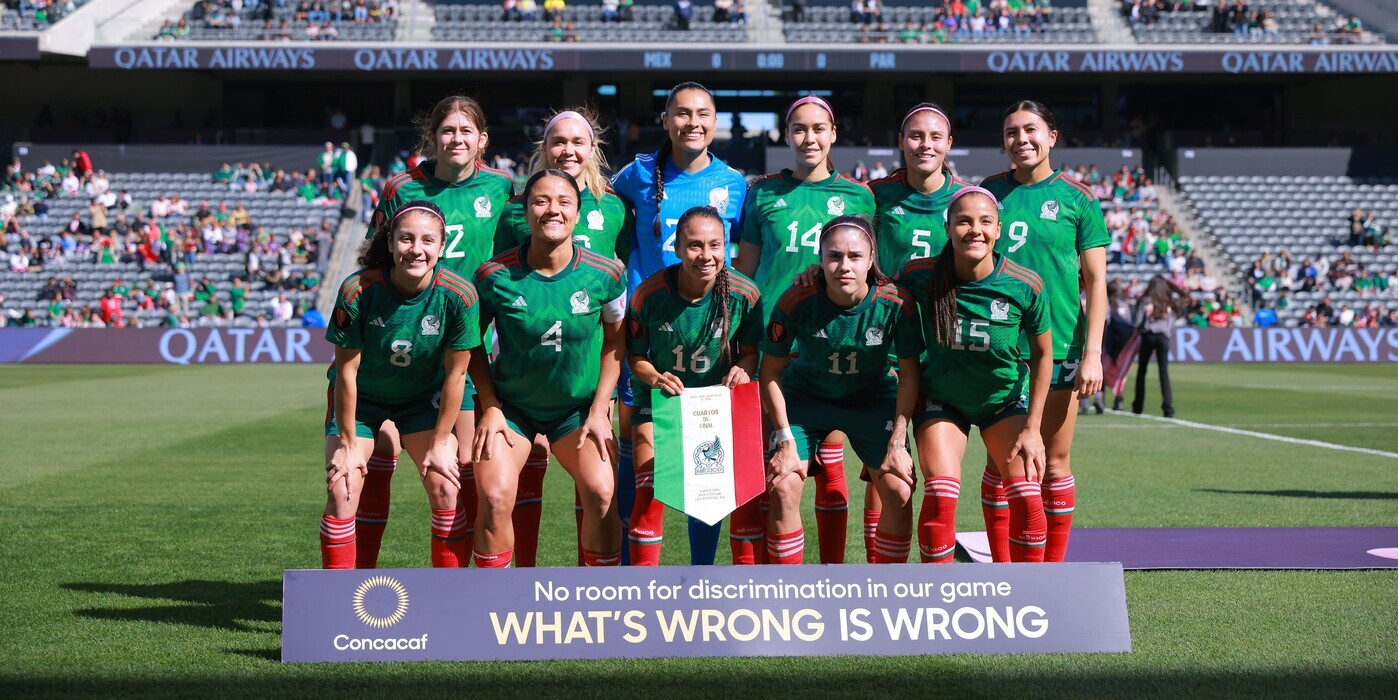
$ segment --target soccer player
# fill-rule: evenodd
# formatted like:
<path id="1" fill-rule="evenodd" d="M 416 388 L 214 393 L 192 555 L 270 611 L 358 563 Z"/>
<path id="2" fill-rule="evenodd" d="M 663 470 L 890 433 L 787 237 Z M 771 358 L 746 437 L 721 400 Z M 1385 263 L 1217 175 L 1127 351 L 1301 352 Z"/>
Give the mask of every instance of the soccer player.
<path id="1" fill-rule="evenodd" d="M 1049 302 L 1053 331 L 1053 376 L 1041 430 L 1047 451 L 1047 466 L 1042 487 L 1049 533 L 1043 561 L 1061 562 L 1066 554 L 1076 499 L 1075 482 L 1069 462 L 1077 415 L 1077 396 L 1095 394 L 1102 386 L 1102 338 L 1107 312 L 1105 260 L 1110 239 L 1098 200 L 1087 186 L 1053 168 L 1049 159 L 1058 137 L 1055 120 L 1048 108 L 1035 101 L 1020 101 L 1006 111 L 1003 123 L 1003 143 L 1013 169 L 986 179 L 982 184 L 1001 201 L 1006 243 L 998 252 L 1038 274 L 1050 289 Z M 1002 562 L 1009 556 L 1004 508 L 985 507 L 993 557 Z M 997 489 L 995 466 L 989 464 L 983 479 L 983 502 L 999 503 L 1003 489 Z M 1080 298 L 1079 277 L 1086 287 L 1086 313 Z"/>
<path id="2" fill-rule="evenodd" d="M 914 422 L 919 461 L 926 481 L 917 537 L 923 562 L 950 563 L 955 549 L 955 513 L 960 487 L 960 466 L 972 425 L 979 428 L 992 466 L 1003 476 L 1009 504 L 1010 561 L 1043 561 L 1045 534 L 1044 508 L 1037 483 L 1044 469 L 1045 451 L 1040 430 L 1052 367 L 1049 295 L 1038 275 L 994 251 L 1001 231 L 997 199 L 986 189 L 967 186 L 953 195 L 949 207 L 948 240 L 938 257 L 912 260 L 903 269 L 898 280 L 921 305 L 922 336 L 927 350 L 921 373 L 924 402 Z M 1029 342 L 1029 367 L 1021 360 L 1021 337 Z"/>
<path id="3" fill-rule="evenodd" d="M 434 566 L 457 566 L 465 561 L 465 520 L 458 508 L 460 481 L 455 440 L 452 434 L 461 405 L 470 350 L 480 345 L 476 289 L 468 281 L 436 263 L 445 248 L 446 226 L 441 210 L 427 200 L 406 201 L 391 218 L 380 220 L 375 234 L 359 255 L 360 268 L 342 283 L 326 337 L 336 348 L 331 405 L 325 422 L 328 498 L 320 529 L 323 568 L 354 568 L 356 564 L 356 516 L 377 433 L 386 420 L 394 423 L 427 491 L 432 511 L 431 559 Z"/>
<path id="4" fill-rule="evenodd" d="M 906 112 L 899 127 L 899 144 L 904 166 L 885 177 L 868 183 L 876 202 L 875 226 L 879 261 L 883 269 L 898 271 L 910 260 L 929 257 L 941 250 L 946 241 L 946 209 L 952 195 L 967 184 L 953 176 L 946 164 L 946 157 L 953 144 L 949 116 L 934 103 L 920 103 Z M 864 536 L 867 556 L 873 561 L 874 539 L 882 508 L 878 489 L 865 489 Z M 869 478 L 866 472 L 860 478 Z"/>
<path id="5" fill-rule="evenodd" d="M 817 242 L 827 221 L 845 215 L 873 216 L 875 202 L 868 187 L 839 175 L 830 158 L 830 150 L 837 137 L 833 108 L 818 96 L 805 96 L 793 102 L 786 114 L 786 136 L 795 158 L 795 167 L 761 178 L 754 183 L 745 202 L 736 269 L 756 280 L 765 299 L 777 299 L 788 289 L 797 274 L 820 262 Z M 816 481 L 815 511 L 822 563 L 843 563 L 847 528 L 848 488 L 844 473 L 844 435 L 836 430 L 818 450 L 819 461 L 811 469 Z"/>
<path id="6" fill-rule="evenodd" d="M 612 188 L 634 208 L 635 223 L 630 257 L 627 261 L 628 289 L 632 294 L 641 282 L 665 268 L 679 262 L 674 245 L 679 217 L 695 206 L 712 206 L 722 217 L 727 241 L 731 243 L 743 209 L 748 187 L 743 175 L 709 152 L 717 126 L 717 109 L 710 90 L 696 82 L 681 82 L 669 91 L 661 118 L 667 141 L 654 153 L 641 153 L 612 177 Z M 755 556 L 755 546 L 761 539 L 761 519 L 755 502 L 733 514 L 739 525 L 730 528 L 740 539 L 731 543 L 740 549 L 745 560 Z M 690 546 L 696 561 L 711 563 L 715 557 L 721 529 L 690 518 L 689 525 Z M 618 480 L 624 483 L 629 475 L 638 488 L 629 460 L 630 434 L 623 444 Z M 625 406 L 631 406 L 629 367 L 625 367 L 618 397 Z M 629 409 L 621 409 L 623 431 L 629 423 Z"/>
<path id="7" fill-rule="evenodd" d="M 572 243 L 572 231 L 577 222 L 582 190 L 569 174 L 560 170 L 543 170 L 531 176 L 524 189 L 526 213 L 532 232 L 529 242 L 495 257 L 477 271 L 482 328 L 494 321 L 500 353 L 487 372 L 477 364 L 475 379 L 481 413 L 472 450 L 477 475 L 478 509 L 473 560 L 481 568 L 502 568 L 511 564 L 514 541 L 512 517 L 520 477 L 536 434 L 544 435 L 558 461 L 573 478 L 583 506 L 582 541 L 585 566 L 619 565 L 622 533 L 613 500 L 615 477 L 611 466 L 616 449 L 609 403 L 618 378 L 624 345 L 622 328 L 626 299 L 624 269 L 619 262 Z"/>
<path id="8" fill-rule="evenodd" d="M 908 424 L 917 402 L 921 340 L 914 299 L 887 279 L 876 265 L 876 245 L 872 227 L 864 218 L 845 215 L 824 224 L 817 242 L 823 274 L 814 286 L 791 286 L 773 307 L 764 340 L 760 378 L 764 407 L 774 427 L 768 464 L 768 480 L 772 506 L 766 523 L 768 556 L 771 563 L 801 563 L 805 544 L 800 509 L 803 487 L 816 446 L 837 430 L 848 435 L 858 457 L 878 471 L 871 480 L 889 506 L 877 524 L 877 562 L 906 562 L 911 539 L 911 489 L 915 481 L 908 446 Z M 888 363 L 890 352 L 898 355 L 900 372 L 895 376 Z"/>
<path id="9" fill-rule="evenodd" d="M 624 260 L 628 259 L 634 224 L 629 207 L 610 188 L 605 176 L 608 166 L 602 149 L 601 128 L 587 107 L 558 112 L 548 120 L 530 162 L 531 173 L 554 168 L 568 172 L 581 187 L 579 220 L 573 242 L 601 255 Z M 521 476 L 513 520 L 516 539 L 514 562 L 517 567 L 535 566 L 543 497 L 543 484 L 549 460 L 548 443 L 536 435 L 534 445 Z M 523 196 L 510 199 L 500 219 L 496 243 L 496 253 L 521 245 L 531 234 L 526 218 Z M 619 489 L 619 513 L 629 513 L 634 495 L 631 488 Z M 581 507 L 577 505 L 575 511 L 581 528 Z M 582 552 L 580 544 L 578 556 L 581 565 Z M 629 430 L 629 424 L 623 424 L 623 431 Z"/>
<path id="10" fill-rule="evenodd" d="M 632 372 L 637 493 L 629 539 L 632 565 L 658 565 L 663 537 L 664 504 L 654 499 L 654 470 L 655 446 L 652 410 L 654 391 L 677 397 L 686 387 L 733 386 L 748 382 L 756 371 L 762 326 L 762 312 L 758 288 L 750 279 L 726 266 L 727 244 L 721 215 L 713 208 L 701 205 L 684 213 L 678 222 L 676 244 L 680 262 L 665 268 L 643 282 L 632 297 L 627 320 L 627 350 Z M 713 564 L 712 558 L 701 560 L 702 552 L 691 551 L 692 564 Z M 739 547 L 734 547 L 734 562 L 752 564 L 754 560 L 740 561 Z"/>
<path id="11" fill-rule="evenodd" d="M 439 263 L 462 278 L 471 279 L 477 268 L 494 254 L 494 236 L 499 218 L 513 192 L 513 185 L 507 173 L 486 167 L 481 161 L 489 141 L 485 115 L 480 105 L 471 98 L 454 95 L 440 100 L 422 121 L 417 151 L 425 160 L 386 181 L 368 235 L 381 223 L 390 219 L 410 201 L 425 200 L 434 203 L 445 216 L 446 239 Z M 390 483 L 396 464 L 398 449 L 392 425 L 384 427 L 372 455 L 357 523 L 359 530 L 359 566 L 374 568 L 389 513 Z M 462 487 L 469 495 L 474 492 L 468 437 L 474 433 L 474 391 L 468 378 L 457 427 Z M 464 498 L 468 531 L 474 518 L 475 499 Z"/>

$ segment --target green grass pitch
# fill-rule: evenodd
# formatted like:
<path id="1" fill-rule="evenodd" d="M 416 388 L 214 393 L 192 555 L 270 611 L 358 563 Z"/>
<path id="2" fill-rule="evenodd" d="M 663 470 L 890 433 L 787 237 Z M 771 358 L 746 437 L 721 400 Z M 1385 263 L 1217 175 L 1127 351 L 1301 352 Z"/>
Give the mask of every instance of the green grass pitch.
<path id="1" fill-rule="evenodd" d="M 283 569 L 318 567 L 317 528 L 323 501 L 322 439 L 324 373 L 319 367 L 8 366 L 0 372 L 0 697 L 316 697 L 403 696 L 429 691 L 452 696 L 604 697 L 987 696 L 1392 696 L 1398 686 L 1398 571 L 1324 572 L 1127 572 L 1126 579 L 1134 652 L 1121 655 L 867 657 L 515 663 L 282 665 L 279 661 L 280 582 Z M 1078 527 L 1217 526 L 1353 526 L 1398 524 L 1398 459 L 1189 428 L 1118 415 L 1083 416 L 1076 443 L 1074 469 L 1079 478 Z M 1398 453 L 1398 372 L 1391 367 L 1177 366 L 1175 370 L 1179 417 L 1204 423 Z M 411 463 L 405 459 L 394 486 L 394 503 L 381 566 L 427 566 L 427 509 Z M 568 565 L 574 560 L 571 485 L 556 467 L 547 481 L 542 565 Z M 971 449 L 959 522 L 964 529 L 981 528 L 976 485 L 983 452 Z M 853 478 L 848 560 L 863 561 L 859 527 L 860 482 Z M 665 562 L 687 562 L 682 524 L 671 517 Z"/>

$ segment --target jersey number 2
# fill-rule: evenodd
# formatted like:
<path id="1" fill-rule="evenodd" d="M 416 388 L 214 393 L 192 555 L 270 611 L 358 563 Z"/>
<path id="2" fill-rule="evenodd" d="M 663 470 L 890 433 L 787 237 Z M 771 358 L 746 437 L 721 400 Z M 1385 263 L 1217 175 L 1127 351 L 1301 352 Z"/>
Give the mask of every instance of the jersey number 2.
<path id="1" fill-rule="evenodd" d="M 460 249 L 464 240 L 464 225 L 458 224 L 455 224 L 446 226 L 447 244 L 444 252 L 442 256 L 445 259 L 452 259 L 465 257 L 465 251 Z"/>

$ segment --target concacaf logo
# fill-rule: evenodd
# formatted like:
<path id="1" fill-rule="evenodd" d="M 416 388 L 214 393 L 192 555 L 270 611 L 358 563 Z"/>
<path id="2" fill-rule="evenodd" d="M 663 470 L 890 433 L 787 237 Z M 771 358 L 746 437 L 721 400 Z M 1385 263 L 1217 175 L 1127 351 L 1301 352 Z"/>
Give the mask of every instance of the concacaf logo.
<path id="1" fill-rule="evenodd" d="M 365 580 L 355 591 L 352 598 L 353 609 L 359 620 L 368 626 L 381 629 L 393 626 L 403 619 L 409 609 L 409 597 L 406 589 L 402 583 L 390 576 L 378 575 Z M 377 615 L 369 611 L 366 605 L 366 598 L 373 590 L 385 587 L 396 596 L 396 606 L 386 615 Z"/>

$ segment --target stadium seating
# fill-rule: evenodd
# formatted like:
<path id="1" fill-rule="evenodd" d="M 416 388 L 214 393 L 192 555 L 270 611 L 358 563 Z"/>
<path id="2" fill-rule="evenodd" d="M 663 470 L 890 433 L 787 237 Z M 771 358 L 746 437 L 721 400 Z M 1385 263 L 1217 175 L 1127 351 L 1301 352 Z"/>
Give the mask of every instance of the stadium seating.
<path id="1" fill-rule="evenodd" d="M 739 24 L 711 22 L 712 6 L 696 6 L 689 31 L 676 31 L 674 27 L 672 6 L 638 5 L 633 7 L 634 21 L 603 23 L 601 5 L 570 5 L 565 12 L 565 22 L 573 26 L 567 31 L 580 42 L 687 43 L 742 43 L 748 40 L 746 26 Z M 499 4 L 464 5 L 456 4 L 439 4 L 434 7 L 436 23 L 433 29 L 433 39 L 437 41 L 462 41 L 527 42 L 552 40 L 551 24 L 541 19 L 521 21 L 503 21 Z"/>
<path id="2" fill-rule="evenodd" d="M 224 40 L 252 41 L 259 40 L 308 40 L 307 30 L 310 22 L 296 19 L 296 2 L 288 2 L 285 8 L 261 8 L 252 2 L 236 13 L 238 21 L 227 26 L 211 26 L 207 18 L 196 11 L 201 3 L 183 14 L 184 30 L 171 32 L 177 27 L 173 22 L 160 30 L 155 39 Z M 315 40 L 380 41 L 393 41 L 397 28 L 397 17 L 387 17 L 380 21 L 356 22 L 348 16 L 342 16 L 341 20 L 315 21 L 318 29 L 328 24 L 334 26 L 335 36 L 318 31 Z M 235 14 L 224 1 L 224 14 L 230 18 Z"/>
<path id="3" fill-rule="evenodd" d="M 1334 32 L 1340 16 L 1333 8 L 1315 0 L 1246 0 L 1247 10 L 1268 13 L 1276 23 L 1276 33 L 1255 32 L 1237 35 L 1231 30 L 1220 32 L 1210 30 L 1213 19 L 1212 4 L 1205 3 L 1198 11 L 1162 12 L 1156 22 L 1132 24 L 1132 30 L 1138 42 L 1154 44 L 1224 44 L 1233 43 L 1312 44 L 1314 27 L 1319 22 L 1326 35 L 1325 43 L 1337 43 L 1340 37 Z M 1382 35 L 1365 31 L 1351 43 L 1384 43 Z M 1124 12 L 1129 13 L 1130 2 L 1124 2 Z"/>
<path id="4" fill-rule="evenodd" d="M 1179 182 L 1191 206 L 1205 223 L 1206 229 L 1220 244 L 1239 274 L 1246 276 L 1259 255 L 1287 250 L 1298 260 L 1335 259 L 1346 252 L 1367 270 L 1391 273 L 1398 265 L 1398 252 L 1392 245 L 1376 252 L 1368 247 L 1347 245 L 1349 234 L 1347 218 L 1356 207 L 1373 213 L 1383 225 L 1398 223 L 1398 178 L 1353 178 L 1341 176 L 1182 176 Z M 1369 293 L 1322 288 L 1309 292 L 1291 291 L 1289 308 L 1277 310 L 1280 321 L 1295 325 L 1310 304 L 1328 295 L 1336 303 L 1381 303 L 1385 310 L 1398 309 L 1398 298 L 1391 289 L 1384 293 Z M 1263 296 L 1269 302 L 1276 302 L 1280 293 L 1275 291 Z"/>
<path id="5" fill-rule="evenodd" d="M 137 211 L 148 210 L 149 203 L 161 194 L 178 195 L 191 203 L 191 211 L 205 200 L 213 210 L 223 201 L 231 208 L 241 201 L 247 208 L 255 229 L 263 228 L 284 245 L 292 227 L 301 227 L 312 240 L 325 221 L 336 227 L 340 220 L 340 207 L 316 206 L 290 192 L 231 192 L 226 184 L 213 183 L 208 173 L 110 173 L 111 191 L 127 190 L 134 201 L 127 220 L 133 220 Z M 143 272 L 135 261 L 100 264 L 91 255 L 84 259 L 72 258 L 63 266 L 22 273 L 0 270 L 0 294 L 5 297 L 5 310 L 22 313 L 29 309 L 44 326 L 48 303 L 37 299 L 39 291 L 50 277 L 71 278 L 78 285 L 72 308 L 92 307 L 118 277 L 133 290 L 122 305 L 125 321 L 148 327 L 162 324 L 167 314 L 162 310 L 137 311 L 135 291 L 144 287 L 147 280 L 155 280 L 160 289 L 173 278 L 170 266 L 163 263 L 149 263 Z M 218 288 L 218 300 L 227 307 L 232 279 L 246 274 L 246 253 L 240 252 L 206 254 L 201 250 L 186 270 L 195 286 L 205 276 Z M 35 241 L 56 232 L 78 211 L 86 223 L 88 199 L 84 194 L 63 194 L 46 200 L 50 206 L 47 225 L 35 217 L 21 217 L 20 224 Z M 232 325 L 252 325 L 257 314 L 266 312 L 268 303 L 282 292 L 297 307 L 314 305 L 315 292 L 277 289 L 260 278 L 253 279 L 246 300 L 247 316 L 236 319 Z M 188 315 L 196 325 L 228 325 L 227 321 L 212 318 L 198 319 L 198 308 L 190 308 Z M 260 256 L 264 273 L 278 267 L 278 255 L 271 254 Z M 293 265 L 288 274 L 301 274 L 315 269 L 315 261 Z M 19 236 L 11 233 L 6 242 L 7 254 L 18 248 Z M 301 325 L 300 319 L 294 319 L 285 325 Z M 114 212 L 108 215 L 113 223 L 118 215 Z"/>
<path id="6" fill-rule="evenodd" d="M 0 31 L 43 31 L 66 17 L 74 10 L 86 4 L 89 0 L 72 0 L 72 2 L 36 2 L 32 1 L 23 3 L 6 1 L 0 8 Z"/>
<path id="7" fill-rule="evenodd" d="M 863 24 L 851 22 L 849 6 L 813 6 L 806 9 L 804 22 L 785 24 L 785 34 L 788 41 L 794 43 L 898 43 L 899 33 L 910 21 L 923 33 L 922 27 L 933 25 L 938 10 L 930 4 L 926 6 L 885 6 L 879 21 L 888 28 L 880 32 L 878 25 L 865 32 Z M 944 43 L 1002 43 L 1006 42 L 1083 44 L 1097 42 L 1097 36 L 1085 7 L 1056 7 L 1040 32 L 977 32 L 963 30 L 948 34 Z"/>

